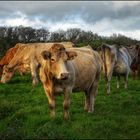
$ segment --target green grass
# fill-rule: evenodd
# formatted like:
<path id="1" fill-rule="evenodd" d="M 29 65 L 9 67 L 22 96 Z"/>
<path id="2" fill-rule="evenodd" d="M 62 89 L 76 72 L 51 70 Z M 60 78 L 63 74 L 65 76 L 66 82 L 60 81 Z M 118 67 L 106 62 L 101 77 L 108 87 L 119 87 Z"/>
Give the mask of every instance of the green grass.
<path id="1" fill-rule="evenodd" d="M 48 101 L 41 83 L 37 87 L 32 87 L 31 80 L 31 76 L 27 75 L 22 77 L 17 75 L 7 84 L 0 84 L 0 139 L 32 139 L 43 138 L 47 139 L 51 138 L 64 139 L 112 139 L 140 139 L 140 84 L 139 86 L 140 81 L 131 79 L 130 77 L 128 90 L 125 90 L 123 86 L 123 79 L 121 82 L 121 86 L 119 90 L 116 89 L 116 82 L 114 77 L 111 84 L 111 95 L 107 97 L 105 90 L 105 84 L 104 79 L 100 81 L 99 89 L 99 93 L 96 99 L 95 106 L 95 113 L 91 114 L 86 113 L 83 108 L 84 106 L 84 96 L 83 92 L 77 93 L 73 93 L 71 96 L 71 100 L 70 113 L 71 117 L 70 120 L 66 121 L 63 118 L 63 108 L 62 104 L 63 100 L 63 96 L 57 96 L 56 107 L 56 118 L 52 120 L 49 116 Z"/>

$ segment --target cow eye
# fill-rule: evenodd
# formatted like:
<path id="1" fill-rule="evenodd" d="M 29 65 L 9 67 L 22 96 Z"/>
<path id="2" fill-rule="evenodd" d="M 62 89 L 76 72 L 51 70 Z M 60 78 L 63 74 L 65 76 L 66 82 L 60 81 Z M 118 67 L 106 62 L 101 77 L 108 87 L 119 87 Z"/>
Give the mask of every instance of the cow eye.
<path id="1" fill-rule="evenodd" d="M 54 62 L 56 60 L 52 58 L 51 57 L 51 62 Z"/>

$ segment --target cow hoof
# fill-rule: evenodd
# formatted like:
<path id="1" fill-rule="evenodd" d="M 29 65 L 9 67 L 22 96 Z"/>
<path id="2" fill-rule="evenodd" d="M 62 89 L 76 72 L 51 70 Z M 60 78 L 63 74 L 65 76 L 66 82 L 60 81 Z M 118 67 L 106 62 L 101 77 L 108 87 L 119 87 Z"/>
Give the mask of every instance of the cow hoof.
<path id="1" fill-rule="evenodd" d="M 84 107 L 84 111 L 88 112 L 88 107 Z"/>
<path id="2" fill-rule="evenodd" d="M 88 110 L 89 115 L 90 114 L 93 113 L 93 110 Z"/>
<path id="3" fill-rule="evenodd" d="M 69 113 L 64 113 L 64 119 L 66 120 L 70 119 L 70 117 Z"/>
<path id="4" fill-rule="evenodd" d="M 125 87 L 123 88 L 127 89 L 129 88 Z"/>
<path id="5" fill-rule="evenodd" d="M 32 83 L 32 86 L 37 86 L 39 84 L 37 83 Z"/>
<path id="6" fill-rule="evenodd" d="M 88 109 L 84 109 L 85 112 L 88 112 Z"/>
<path id="7" fill-rule="evenodd" d="M 93 113 L 94 109 L 95 108 L 89 108 L 88 111 L 88 113 Z"/>
<path id="8" fill-rule="evenodd" d="M 64 117 L 64 120 L 70 120 L 70 117 Z"/>
<path id="9" fill-rule="evenodd" d="M 55 111 L 51 111 L 53 112 L 50 112 L 50 116 L 52 119 L 55 118 Z"/>

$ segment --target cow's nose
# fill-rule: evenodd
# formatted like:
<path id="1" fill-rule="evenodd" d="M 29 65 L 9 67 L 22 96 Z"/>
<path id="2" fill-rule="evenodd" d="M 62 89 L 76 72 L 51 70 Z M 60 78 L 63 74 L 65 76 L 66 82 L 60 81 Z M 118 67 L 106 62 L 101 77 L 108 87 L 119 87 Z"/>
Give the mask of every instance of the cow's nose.
<path id="1" fill-rule="evenodd" d="M 1 83 L 5 84 L 6 82 L 2 80 L 0 82 Z"/>
<path id="2" fill-rule="evenodd" d="M 69 75 L 69 73 L 61 73 L 61 79 L 64 80 L 68 79 Z"/>

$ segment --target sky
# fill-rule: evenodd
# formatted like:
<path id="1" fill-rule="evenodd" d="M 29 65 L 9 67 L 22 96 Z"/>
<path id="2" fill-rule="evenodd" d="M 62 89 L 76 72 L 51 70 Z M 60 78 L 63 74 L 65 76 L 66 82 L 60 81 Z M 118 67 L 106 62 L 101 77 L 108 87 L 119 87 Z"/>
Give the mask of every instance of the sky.
<path id="1" fill-rule="evenodd" d="M 109 36 L 114 33 L 118 34 L 119 33 L 132 38 L 140 40 L 140 1 L 0 1 L 0 26 L 17 26 L 21 25 L 26 26 L 30 26 L 34 28 L 45 28 L 51 31 L 62 30 L 66 30 L 69 28 L 80 28 L 86 31 L 91 31 L 100 35 L 105 36 Z"/>

